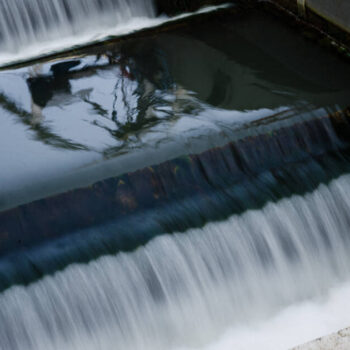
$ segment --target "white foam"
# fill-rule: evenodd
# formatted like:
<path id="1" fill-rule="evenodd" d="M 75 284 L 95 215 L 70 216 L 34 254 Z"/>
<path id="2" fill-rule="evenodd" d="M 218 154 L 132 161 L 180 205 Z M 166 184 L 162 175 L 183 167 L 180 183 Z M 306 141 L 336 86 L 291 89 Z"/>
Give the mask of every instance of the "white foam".
<path id="1" fill-rule="evenodd" d="M 177 350 L 254 350 L 285 350 L 340 330 L 349 326 L 350 322 L 350 283 L 335 288 L 324 298 L 318 298 L 305 302 L 293 305 L 285 309 L 274 317 L 263 322 L 252 324 L 246 327 L 236 327 L 229 330 L 221 337 L 209 345 L 203 347 L 189 348 L 178 348 Z"/>
<path id="2" fill-rule="evenodd" d="M 211 223 L 200 229 L 192 229 L 183 234 L 164 235 L 156 238 L 136 251 L 103 257 L 88 264 L 73 264 L 64 270 L 30 285 L 13 287 L 0 295 L 0 344 L 7 350 L 31 349 L 40 350 L 111 350 L 117 348 L 125 350 L 163 350 L 183 346 L 195 349 L 211 342 L 231 326 L 233 330 L 208 349 L 255 349 L 273 349 L 286 348 L 343 326 L 349 313 L 348 287 L 322 306 L 316 304 L 329 290 L 349 281 L 350 269 L 348 226 L 350 209 L 349 188 L 350 175 L 346 175 L 304 196 L 296 196 L 269 204 L 260 210 L 252 210 L 219 223 Z M 271 317 L 287 307 L 298 303 L 273 319 Z M 314 331 L 309 331 L 305 325 L 314 325 Z"/>
<path id="3" fill-rule="evenodd" d="M 96 44 L 103 41 L 127 35 L 139 31 L 150 28 L 155 28 L 164 24 L 178 21 L 190 17 L 230 7 L 229 3 L 222 5 L 205 7 L 193 13 L 186 13 L 170 18 L 164 15 L 156 18 L 144 17 L 135 17 L 123 23 L 107 28 L 101 28 L 93 26 L 89 26 L 91 30 L 85 30 L 83 33 L 61 37 L 56 37 L 55 40 L 47 40 L 35 42 L 22 46 L 18 52 L 2 51 L 0 55 L 0 67 L 5 67 L 9 65 L 23 63 L 23 62 L 48 56 L 75 48 L 83 47 L 87 45 Z"/>

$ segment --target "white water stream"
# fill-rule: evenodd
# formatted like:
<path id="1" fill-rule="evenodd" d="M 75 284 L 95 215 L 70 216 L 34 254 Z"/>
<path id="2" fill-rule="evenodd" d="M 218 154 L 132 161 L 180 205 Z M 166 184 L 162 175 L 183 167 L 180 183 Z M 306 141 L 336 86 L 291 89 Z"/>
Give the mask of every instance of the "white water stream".
<path id="1" fill-rule="evenodd" d="M 108 38 L 121 36 L 144 29 L 159 26 L 170 21 L 176 21 L 186 17 L 212 11 L 230 6 L 229 5 L 211 6 L 206 7 L 194 13 L 186 13 L 170 18 L 164 15 L 156 17 L 156 12 L 153 0 L 73 0 L 0 0 L 0 67 L 35 59 L 70 49 L 100 42 Z"/>
<path id="2" fill-rule="evenodd" d="M 179 347 L 190 348 L 204 347 L 231 327 L 236 340 L 248 329 L 254 334 L 254 325 L 259 324 L 270 332 L 272 344 L 265 349 L 282 349 L 278 327 L 275 335 L 270 331 L 274 328 L 263 322 L 291 305 L 322 297 L 332 288 L 348 281 L 350 276 L 349 233 L 350 209 L 350 175 L 345 175 L 327 185 L 321 185 L 314 192 L 267 204 L 263 209 L 247 211 L 241 215 L 235 215 L 223 222 L 207 224 L 203 229 L 192 229 L 183 234 L 167 235 L 155 238 L 148 244 L 133 252 L 103 257 L 87 265 L 77 264 L 26 287 L 14 286 L 0 295 L 0 349 L 7 350 L 27 349 L 44 350 L 58 349 L 95 350 L 124 349 L 161 350 Z M 306 340 L 306 329 L 298 327 L 303 336 L 294 333 L 295 346 L 300 339 Z M 339 325 L 348 314 L 344 305 L 344 312 L 334 315 Z M 250 347 L 238 346 L 234 349 L 246 349 Z M 257 329 L 258 340 L 263 333 Z M 273 344 L 273 336 L 277 339 L 278 344 Z M 309 334 L 311 340 L 314 334 L 311 330 Z M 219 344 L 211 349 L 220 349 Z M 323 323 L 323 331 L 328 328 Z"/>
<path id="3" fill-rule="evenodd" d="M 100 40 L 111 34 L 122 34 L 151 24 L 155 14 L 153 0 L 73 0 L 0 0 L 0 65 L 15 61 L 34 57 L 94 41 Z"/>
<path id="4" fill-rule="evenodd" d="M 0 22 L 1 44 L 2 50 L 17 51 L 24 45 L 46 41 L 54 40 L 83 33 L 89 31 L 93 28 L 98 31 L 117 26 L 139 17 L 148 18 L 154 17 L 154 9 L 152 0 L 135 0 L 131 1 L 121 0 L 76 0 L 72 1 L 68 0 L 0 0 Z"/>
<path id="5" fill-rule="evenodd" d="M 350 182 L 350 175 L 344 175 L 327 185 L 323 184 L 311 193 L 285 198 L 258 210 L 249 210 L 240 215 L 233 215 L 225 221 L 208 223 L 205 227 L 171 235 L 158 236 L 135 251 L 102 257 L 88 264 L 73 264 L 61 271 L 25 286 L 14 286 L 0 293 L 0 350 L 170 350 L 174 349 L 237 350 L 255 349 L 282 350 L 350 325 Z M 0 0 L 0 66 L 48 54 L 164 23 L 168 18 L 156 18 L 152 0 Z M 96 229 L 96 235 L 104 234 Z"/>

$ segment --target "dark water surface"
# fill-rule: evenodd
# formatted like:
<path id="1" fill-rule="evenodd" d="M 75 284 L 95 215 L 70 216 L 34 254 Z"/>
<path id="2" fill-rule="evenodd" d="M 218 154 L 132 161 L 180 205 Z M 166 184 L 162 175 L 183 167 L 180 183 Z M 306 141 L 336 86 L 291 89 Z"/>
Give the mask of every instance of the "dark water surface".
<path id="1" fill-rule="evenodd" d="M 1 147 L 0 164 L 4 165 L 0 177 L 0 208 L 9 207 L 73 187 L 79 187 L 100 179 L 174 158 L 180 155 L 202 151 L 218 145 L 223 145 L 248 133 L 256 133 L 263 127 L 273 129 L 283 125 L 328 114 L 345 108 L 348 104 L 350 67 L 265 15 L 253 14 L 233 21 L 228 18 L 209 23 L 199 23 L 170 32 L 117 44 L 95 54 L 46 63 L 0 73 Z"/>

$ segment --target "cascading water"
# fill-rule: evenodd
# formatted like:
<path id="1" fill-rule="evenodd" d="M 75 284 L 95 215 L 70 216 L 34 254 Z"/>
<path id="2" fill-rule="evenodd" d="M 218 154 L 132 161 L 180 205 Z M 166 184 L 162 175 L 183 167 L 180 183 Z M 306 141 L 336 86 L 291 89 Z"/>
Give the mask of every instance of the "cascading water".
<path id="1" fill-rule="evenodd" d="M 168 349 L 185 344 L 196 346 L 209 339 L 227 324 L 238 324 L 267 317 L 283 306 L 323 293 L 327 288 L 348 278 L 350 271 L 350 239 L 348 232 L 350 220 L 349 175 L 344 175 L 326 186 L 322 185 L 311 193 L 267 204 L 264 208 L 233 216 L 223 222 L 207 224 L 203 229 L 190 229 L 186 233 L 161 236 L 133 252 L 103 257 L 87 265 L 73 265 L 51 277 L 47 277 L 27 287 L 13 287 L 0 295 L 0 349 L 8 350 L 99 349 Z"/>
<path id="2" fill-rule="evenodd" d="M 129 26 L 130 30 L 135 30 L 141 28 L 147 20 L 155 16 L 153 0 L 76 0 L 72 1 L 68 0 L 0 0 L 0 47 L 1 53 L 0 62 L 5 64 L 7 60 L 19 58 L 29 58 L 34 55 L 38 55 L 46 53 L 95 40 L 109 35 L 117 34 L 120 29 Z"/>
<path id="3" fill-rule="evenodd" d="M 202 349 L 232 327 L 238 339 L 244 327 L 254 336 L 258 325 L 268 323 L 288 308 L 306 303 L 322 306 L 324 297 L 350 282 L 350 112 L 348 105 L 350 70 L 346 63 L 310 44 L 262 13 L 234 21 L 233 8 L 228 15 L 164 33 L 88 49 L 75 57 L 0 72 L 0 158 L 0 341 L 0 350 L 165 350 Z M 18 22 L 6 22 L 19 42 L 49 38 L 53 31 L 74 34 L 86 19 L 113 25 L 118 8 L 130 17 L 153 13 L 147 1 L 76 1 L 2 2 L 3 12 L 22 19 Z M 246 349 L 281 350 L 323 334 L 307 333 L 303 339 L 297 331 L 289 343 L 284 338 L 304 320 L 302 315 L 294 324 L 284 315 L 284 335 L 279 347 L 274 341 L 280 330 L 274 323 L 268 346 L 260 344 L 212 347 L 216 350 Z M 349 295 L 341 295 L 341 315 L 327 315 L 325 333 L 348 326 Z M 32 20 L 33 7 L 41 5 L 42 17 L 39 21 Z M 295 41 L 297 45 L 277 52 L 274 46 Z M 338 318 L 347 319 L 332 329 L 327 325 Z M 305 68 L 299 64 L 300 57 L 308 57 Z M 320 322 L 315 316 L 305 328 Z M 321 74 L 327 66 L 327 78 Z"/>

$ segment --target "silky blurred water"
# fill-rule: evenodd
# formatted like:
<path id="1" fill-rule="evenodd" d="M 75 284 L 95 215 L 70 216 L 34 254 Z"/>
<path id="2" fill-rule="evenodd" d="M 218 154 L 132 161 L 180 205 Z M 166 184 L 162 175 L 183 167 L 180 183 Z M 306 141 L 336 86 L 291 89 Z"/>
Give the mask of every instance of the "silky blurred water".
<path id="1" fill-rule="evenodd" d="M 87 33 L 93 38 L 103 32 L 107 31 L 111 28 L 115 28 L 135 19 L 150 18 L 155 17 L 155 11 L 152 0 L 134 0 L 130 2 L 123 0 L 77 0 L 73 1 L 61 0 L 48 1 L 44 0 L 2 0 L 0 3 L 0 47 L 4 54 L 15 53 L 19 51 L 25 51 L 26 47 L 33 45 L 38 47 L 40 44 L 43 48 L 45 41 L 49 46 L 51 41 L 58 41 L 64 39 L 74 41 L 74 37 L 81 36 Z"/>
<path id="2" fill-rule="evenodd" d="M 0 350 L 101 349 L 145 350 L 186 349 L 283 349 L 348 325 L 350 264 L 349 256 L 350 194 L 348 117 L 338 112 L 348 107 L 350 68 L 346 63 L 302 38 L 273 18 L 255 12 L 242 18 L 220 17 L 209 24 L 198 22 L 164 33 L 77 52 L 76 56 L 0 72 L 0 207 L 2 211 L 22 205 L 1 228 L 0 283 Z M 91 219 L 61 203 L 56 195 L 71 189 L 66 198 L 86 200 Z M 100 214 L 101 193 L 110 194 L 112 206 L 121 198 L 124 212 Z M 66 229 L 74 221 L 73 229 L 62 232 L 55 226 L 53 237 L 45 225 L 35 225 L 41 217 L 49 222 L 64 215 Z M 144 169 L 149 171 L 144 183 L 158 190 L 140 193 L 141 203 L 135 203 L 132 191 L 139 190 Z M 117 3 L 128 13 L 149 11 L 148 3 Z M 95 2 L 90 14 L 107 11 L 114 3 L 106 1 Z M 26 3 L 11 2 L 11 9 L 29 10 Z M 95 183 L 121 174 L 115 194 L 113 181 Z M 68 19 L 73 32 L 80 15 Z M 90 13 L 86 0 L 74 4 Z M 15 233 L 28 232 L 17 243 Z M 43 9 L 56 12 L 49 2 Z M 102 219 L 95 224 L 94 216 Z"/>
<path id="3" fill-rule="evenodd" d="M 27 287 L 14 287 L 0 294 L 0 339 L 1 349 L 111 349 L 169 349 L 175 346 L 197 346 L 211 340 L 229 325 L 242 326 L 267 319 L 282 308 L 295 303 L 320 296 L 331 288 L 349 279 L 350 273 L 349 255 L 350 191 L 349 175 L 334 180 L 329 186 L 322 185 L 312 193 L 268 204 L 261 210 L 248 211 L 241 215 L 233 216 L 224 222 L 207 224 L 203 229 L 192 229 L 183 234 L 175 234 L 156 238 L 146 245 L 133 252 L 103 257 L 86 265 L 72 265 L 63 271 L 34 283 Z"/>

